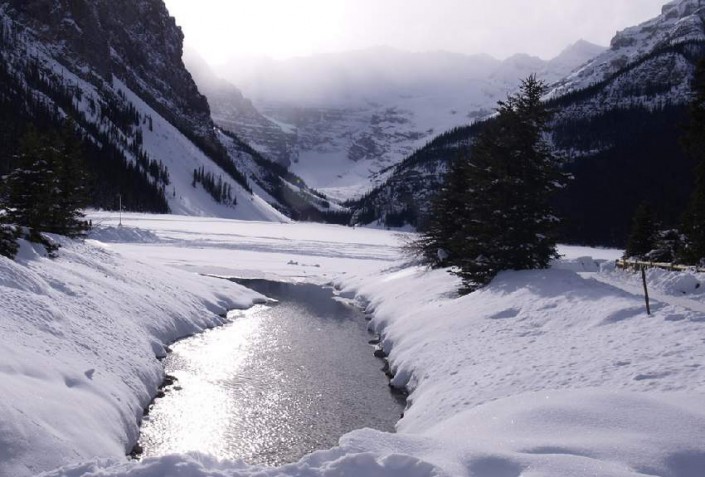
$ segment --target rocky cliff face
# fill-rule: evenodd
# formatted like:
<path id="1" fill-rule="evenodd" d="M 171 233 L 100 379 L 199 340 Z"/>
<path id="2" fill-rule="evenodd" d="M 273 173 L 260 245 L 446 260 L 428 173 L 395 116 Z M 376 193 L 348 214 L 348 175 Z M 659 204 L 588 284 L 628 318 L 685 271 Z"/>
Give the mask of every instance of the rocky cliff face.
<path id="1" fill-rule="evenodd" d="M 701 0 L 675 0 L 663 6 L 661 15 L 641 24 L 621 31 L 612 39 L 610 48 L 561 81 L 557 82 L 551 95 L 558 96 L 584 89 L 611 79 L 615 76 L 629 70 L 640 68 L 645 81 L 649 80 L 648 75 L 652 73 L 660 76 L 655 80 L 662 84 L 667 80 L 675 84 L 685 80 L 688 73 L 671 74 L 669 78 L 664 78 L 664 73 L 671 73 L 667 70 L 668 65 L 663 63 L 663 58 L 658 59 L 655 57 L 667 55 L 674 46 L 700 43 L 705 42 L 705 3 Z M 653 61 L 654 67 L 649 69 L 649 65 Z M 670 69 L 678 68 L 677 64 Z"/>
<path id="2" fill-rule="evenodd" d="M 185 69 L 182 59 L 183 34 L 161 0 L 8 0 L 8 15 L 32 31 L 44 45 L 53 52 L 55 58 L 73 72 L 91 82 L 91 75 L 96 75 L 111 83 L 113 74 L 157 111 L 181 129 L 200 138 L 214 148 L 217 142 L 212 127 L 208 102 L 199 92 L 189 72 Z"/>
<path id="3" fill-rule="evenodd" d="M 295 152 L 296 135 L 293 131 L 283 129 L 281 125 L 264 116 L 242 92 L 232 84 L 220 78 L 200 55 L 193 50 L 187 49 L 184 54 L 184 61 L 197 84 L 200 91 L 207 96 L 212 105 L 211 112 L 212 117 L 216 124 L 228 131 L 235 132 L 265 156 L 283 166 L 287 168 L 296 157 Z"/>
<path id="4" fill-rule="evenodd" d="M 46 131 L 60 128 L 67 118 L 71 119 L 90 154 L 90 167 L 95 178 L 93 205 L 108 208 L 117 207 L 117 195 L 121 196 L 125 206 L 134 210 L 228 217 L 246 219 L 280 220 L 284 217 L 262 200 L 254 200 L 250 180 L 274 189 L 279 186 L 277 173 L 267 174 L 268 182 L 259 177 L 245 177 L 244 166 L 263 159 L 244 142 L 230 140 L 216 131 L 207 100 L 198 90 L 182 59 L 183 34 L 161 0 L 7 0 L 0 3 L 0 111 L 12 125 L 10 129 L 20 135 L 30 125 Z M 0 169 L 11 167 L 10 160 L 0 158 Z M 274 204 L 284 210 L 287 204 Z"/>

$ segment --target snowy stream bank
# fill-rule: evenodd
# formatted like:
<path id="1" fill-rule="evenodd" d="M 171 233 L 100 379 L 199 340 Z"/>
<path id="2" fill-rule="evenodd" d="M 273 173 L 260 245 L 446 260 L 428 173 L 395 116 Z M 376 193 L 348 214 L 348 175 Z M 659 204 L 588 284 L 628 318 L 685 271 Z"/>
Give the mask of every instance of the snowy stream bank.
<path id="1" fill-rule="evenodd" d="M 404 408 L 404 401 L 391 394 L 387 379 L 381 370 L 383 362 L 374 356 L 364 316 L 358 308 L 335 296 L 331 289 L 315 285 L 250 280 L 241 283 L 277 301 L 232 313 L 232 321 L 223 326 L 186 339 L 175 344 L 165 362 L 166 372 L 178 379 L 150 409 L 141 430 L 140 443 L 144 449 L 143 458 L 192 451 L 206 452 L 222 459 L 241 459 L 249 463 L 276 465 L 297 461 L 310 452 L 335 446 L 341 436 L 355 429 L 366 427 L 393 432 L 395 424 Z"/>
<path id="2" fill-rule="evenodd" d="M 155 394 L 163 378 L 163 368 L 155 356 L 165 356 L 164 345 L 184 336 L 222 323 L 226 310 L 249 307 L 263 298 L 258 294 L 232 283 L 125 259 L 97 242 L 78 243 L 59 239 L 62 245 L 58 259 L 52 260 L 43 256 L 43 249 L 24 243 L 16 263 L 0 256 L 0 463 L 0 476 L 25 477 L 65 464 L 98 456 L 123 457 L 136 442 L 142 410 Z"/>
<path id="3" fill-rule="evenodd" d="M 174 217 L 129 216 L 153 237 L 143 242 L 116 237 L 108 244 L 66 245 L 57 261 L 34 257 L 26 248 L 19 263 L 1 261 L 2 361 L 0 444 L 0 475 L 25 476 L 47 469 L 46 476 L 204 477 L 463 476 L 471 477 L 622 476 L 702 477 L 705 464 L 705 314 L 695 309 L 655 299 L 653 316 L 645 315 L 642 295 L 628 291 L 634 277 L 597 269 L 593 261 L 578 257 L 610 258 L 618 252 L 565 248 L 571 255 L 552 270 L 504 273 L 483 290 L 461 298 L 455 296 L 456 279 L 445 272 L 398 265 L 395 236 L 384 232 L 307 224 L 270 224 L 215 220 L 203 220 Z M 214 274 L 336 284 L 342 297 L 365 299 L 395 375 L 395 384 L 408 386 L 410 406 L 393 434 L 363 428 L 344 435 L 336 448 L 314 453 L 283 467 L 262 467 L 196 454 L 172 455 L 130 464 L 123 456 L 142 408 L 161 379 L 161 370 L 154 357 L 157 346 L 191 330 L 218 322 L 217 311 L 254 302 L 258 295 L 228 283 L 184 273 L 182 269 Z M 677 279 L 653 276 L 653 284 L 667 296 Z M 702 303 L 702 296 L 695 292 L 685 298 Z"/>

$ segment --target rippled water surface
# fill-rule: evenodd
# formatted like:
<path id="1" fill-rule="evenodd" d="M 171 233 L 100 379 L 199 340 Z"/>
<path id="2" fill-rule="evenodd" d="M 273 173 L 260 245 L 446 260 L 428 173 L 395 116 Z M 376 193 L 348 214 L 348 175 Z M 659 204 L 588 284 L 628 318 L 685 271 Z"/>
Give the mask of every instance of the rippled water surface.
<path id="1" fill-rule="evenodd" d="M 380 360 L 374 357 L 362 312 L 336 299 L 331 290 L 316 286 L 249 280 L 241 283 L 279 301 L 276 305 L 260 305 L 238 314 L 232 323 L 179 342 L 165 361 L 166 372 L 179 378 L 162 399 L 157 399 L 143 425 L 141 441 L 145 457 L 192 451 L 206 452 L 221 458 L 242 459 L 249 463 L 276 465 L 295 461 L 310 451 L 336 446 L 339 436 L 363 426 L 392 432 L 403 408 L 403 403 L 390 394 Z"/>

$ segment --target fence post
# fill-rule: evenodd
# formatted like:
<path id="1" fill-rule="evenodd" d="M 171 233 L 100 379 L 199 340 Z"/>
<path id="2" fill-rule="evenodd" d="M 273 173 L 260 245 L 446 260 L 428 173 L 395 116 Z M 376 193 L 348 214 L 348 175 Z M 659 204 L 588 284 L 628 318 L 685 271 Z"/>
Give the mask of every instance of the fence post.
<path id="1" fill-rule="evenodd" d="M 650 307 L 650 303 L 647 285 L 646 279 L 646 275 L 645 271 L 646 267 L 642 265 L 641 270 L 641 272 L 645 297 L 646 307 L 648 316 L 649 315 L 651 315 Z"/>

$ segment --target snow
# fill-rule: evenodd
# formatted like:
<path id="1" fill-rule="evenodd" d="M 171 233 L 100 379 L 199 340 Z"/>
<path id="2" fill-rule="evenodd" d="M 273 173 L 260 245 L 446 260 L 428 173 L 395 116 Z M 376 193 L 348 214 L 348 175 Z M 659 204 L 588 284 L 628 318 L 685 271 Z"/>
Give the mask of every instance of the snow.
<path id="1" fill-rule="evenodd" d="M 121 81 L 114 79 L 114 88 L 124 92 L 128 101 L 136 107 L 142 117 L 151 117 L 151 129 L 146 122 L 140 125 L 144 140 L 143 148 L 153 160 L 161 161 L 169 170 L 171 184 L 167 187 L 166 196 L 170 209 L 173 213 L 185 215 L 224 217 L 245 220 L 264 220 L 286 222 L 287 218 L 276 210 L 259 196 L 248 192 L 210 159 L 175 127 L 150 107 Z M 233 189 L 237 205 L 233 207 L 216 203 L 199 185 L 195 190 L 192 185 L 193 171 L 201 167 L 230 184 Z"/>
<path id="2" fill-rule="evenodd" d="M 675 0 L 665 4 L 660 15 L 639 25 L 631 27 L 617 33 L 612 42 L 610 49 L 594 57 L 582 67 L 554 85 L 554 89 L 548 96 L 556 97 L 569 92 L 586 88 L 607 78 L 627 65 L 636 63 L 639 59 L 664 46 L 695 41 L 702 41 L 703 37 L 702 21 L 699 16 L 701 9 L 700 0 Z M 688 99 L 687 90 L 680 97 Z M 651 71 L 651 75 L 658 74 L 658 71 Z"/>
<path id="3" fill-rule="evenodd" d="M 556 82 L 605 49 L 583 41 L 569 47 L 553 60 L 548 61 L 526 55 L 518 55 L 502 61 L 483 55 L 469 56 L 445 52 L 410 53 L 382 47 L 344 53 L 317 55 L 282 61 L 237 62 L 219 66 L 205 75 L 202 62 L 190 55 L 186 62 L 211 99 L 214 116 L 265 154 L 272 153 L 271 142 L 277 142 L 270 128 L 262 129 L 259 121 L 241 113 L 244 106 L 219 100 L 221 94 L 210 86 L 216 74 L 240 88 L 279 133 L 278 137 L 290 136 L 274 150 L 287 150 L 292 163 L 290 169 L 313 187 L 335 199 L 344 200 L 361 196 L 384 179 L 380 174 L 409 156 L 438 134 L 491 114 L 498 101 L 517 88 L 520 80 L 533 73 L 549 82 Z"/>
<path id="4" fill-rule="evenodd" d="M 36 255 L 25 245 L 19 262 L 0 261 L 0 326 L 2 386 L 0 392 L 0 475 L 24 476 L 47 470 L 46 476 L 166 476 L 514 476 L 637 476 L 702 477 L 705 466 L 705 370 L 705 312 L 655 298 L 648 317 L 634 275 L 608 266 L 621 251 L 560 247 L 565 257 L 549 270 L 501 273 L 489 286 L 465 297 L 457 296 L 458 279 L 445 271 L 406 265 L 397 248 L 403 238 L 386 231 L 312 224 L 245 222 L 221 219 L 127 214 L 118 228 L 116 214 L 93 212 L 89 216 L 101 226 L 85 244 L 66 243 L 54 261 Z M 395 374 L 392 384 L 409 388 L 409 405 L 394 434 L 364 428 L 341 437 L 338 447 L 313 453 L 299 461 L 279 468 L 255 467 L 198 454 L 174 455 L 128 463 L 123 455 L 133 440 L 141 410 L 162 376 L 154 354 L 178 336 L 221 321 L 214 313 L 233 306 L 244 306 L 262 297 L 227 282 L 194 273 L 334 284 L 341 298 L 366 307 Z M 683 298 L 681 291 L 703 277 L 684 278 L 671 272 L 652 272 L 648 283 L 666 298 Z M 687 290 L 686 299 L 699 303 L 704 294 Z"/>
<path id="5" fill-rule="evenodd" d="M 62 246 L 57 260 L 46 258 L 39 248 L 23 243 L 17 262 L 0 256 L 0 475 L 19 477 L 97 455 L 124 456 L 136 439 L 138 419 L 163 378 L 163 370 L 154 355 L 165 355 L 164 345 L 184 336 L 224 322 L 218 315 L 230 309 L 247 307 L 262 297 L 233 283 L 124 259 L 97 242 L 90 240 L 83 244 L 58 239 Z M 117 240 L 115 230 L 106 232 Z M 126 234 L 125 239 L 133 239 L 135 234 Z"/>
<path id="6" fill-rule="evenodd" d="M 705 273 L 692 271 L 686 272 L 674 272 L 658 269 L 651 269 L 646 271 L 647 280 L 650 297 L 658 302 L 667 303 L 700 313 L 705 315 Z M 642 294 L 643 286 L 641 275 L 639 272 L 624 271 L 602 265 L 602 272 L 594 278 L 633 294 Z M 682 315 L 674 315 L 669 319 L 678 320 L 683 319 Z"/>
<path id="7" fill-rule="evenodd" d="M 596 260 L 609 261 L 617 260 L 622 258 L 624 254 L 624 250 L 615 249 L 590 247 L 571 245 L 561 245 L 558 251 L 562 258 L 568 260 L 577 259 L 582 257 L 589 256 Z"/>
<path id="8" fill-rule="evenodd" d="M 336 276 L 353 272 L 363 274 L 376 272 L 395 263 L 400 258 L 397 237 L 389 232 L 311 223 L 281 223 L 246 221 L 201 217 L 186 217 L 170 215 L 123 214 L 122 223 L 129 228 L 149 231 L 159 237 L 158 243 L 136 243 L 110 244 L 116 249 L 138 260 L 147 260 L 198 273 L 243 278 L 289 281 L 304 281 L 322 284 L 329 282 Z M 112 213 L 95 212 L 90 214 L 94 224 L 99 223 L 104 227 L 117 225 L 117 216 Z"/>

